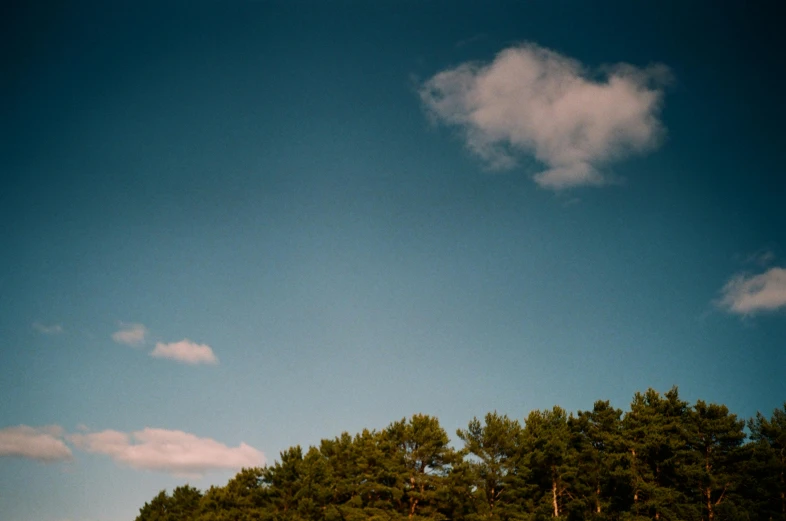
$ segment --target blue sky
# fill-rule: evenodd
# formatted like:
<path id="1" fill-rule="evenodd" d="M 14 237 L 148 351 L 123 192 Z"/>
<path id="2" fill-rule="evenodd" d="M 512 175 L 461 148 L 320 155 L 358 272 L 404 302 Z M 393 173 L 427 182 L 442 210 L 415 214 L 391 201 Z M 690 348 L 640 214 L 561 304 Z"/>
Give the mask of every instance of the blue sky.
<path id="1" fill-rule="evenodd" d="M 782 31 L 765 5 L 720 8 L 709 2 L 608 3 L 591 7 L 578 2 L 187 2 L 18 7 L 3 18 L 0 244 L 0 518 L 10 521 L 128 521 L 158 490 L 189 482 L 201 488 L 224 483 L 240 466 L 272 462 L 283 448 L 386 424 L 417 412 L 437 415 L 449 433 L 493 409 L 521 419 L 531 410 L 559 405 L 575 412 L 603 398 L 624 409 L 635 391 L 678 385 L 684 398 L 722 402 L 742 417 L 771 411 L 786 399 L 786 188 L 782 159 L 786 113 Z"/>

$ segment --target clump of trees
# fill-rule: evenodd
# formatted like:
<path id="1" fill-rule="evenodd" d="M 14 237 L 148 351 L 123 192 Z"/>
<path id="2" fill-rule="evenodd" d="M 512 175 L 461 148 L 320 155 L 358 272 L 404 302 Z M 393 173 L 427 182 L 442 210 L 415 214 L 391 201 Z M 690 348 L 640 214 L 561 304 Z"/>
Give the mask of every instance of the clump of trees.
<path id="1" fill-rule="evenodd" d="M 436 418 L 419 414 L 392 423 L 383 430 L 339 435 L 305 451 L 299 445 L 282 452 L 277 462 L 262 468 L 243 469 L 223 487 L 212 487 L 204 493 L 188 485 L 175 488 L 171 495 L 163 491 L 142 507 L 136 521 L 391 521 L 395 520 L 472 521 L 490 520 L 533 521 L 550 519 L 579 520 L 663 521 L 786 520 L 786 404 L 769 418 L 759 414 L 745 423 L 724 406 L 698 401 L 691 406 L 679 398 L 677 387 L 663 394 L 650 390 L 635 395 L 628 411 L 613 408 L 608 401 L 596 401 L 592 410 L 569 413 L 559 407 L 530 413 L 522 422 L 494 412 L 456 432 L 464 447 L 456 450 Z"/>

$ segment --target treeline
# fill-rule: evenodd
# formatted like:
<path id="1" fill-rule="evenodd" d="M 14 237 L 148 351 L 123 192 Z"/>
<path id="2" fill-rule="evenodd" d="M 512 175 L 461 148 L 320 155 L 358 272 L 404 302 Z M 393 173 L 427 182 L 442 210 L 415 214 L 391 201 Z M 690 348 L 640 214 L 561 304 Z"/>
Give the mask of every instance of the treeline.
<path id="1" fill-rule="evenodd" d="M 364 431 L 354 436 L 346 433 L 303 451 L 299 445 L 286 450 L 274 464 L 259 468 L 244 469 L 222 487 L 212 487 L 204 493 L 187 485 L 176 488 L 170 496 L 164 490 L 141 509 L 136 521 L 220 521 L 259 520 L 382 521 L 410 519 L 463 521 L 498 520 L 656 520 L 661 521 L 786 520 L 786 404 L 769 418 L 759 414 L 745 423 L 724 406 L 697 401 L 693 406 L 680 399 L 676 387 L 663 395 L 653 390 L 636 394 L 627 412 L 611 407 L 608 401 L 596 401 L 592 410 L 569 414 L 560 407 L 530 413 L 522 423 L 495 412 L 470 422 L 467 428 L 456 432 L 464 447 L 456 450 L 436 418 L 420 414 L 392 423 L 382 431 Z"/>

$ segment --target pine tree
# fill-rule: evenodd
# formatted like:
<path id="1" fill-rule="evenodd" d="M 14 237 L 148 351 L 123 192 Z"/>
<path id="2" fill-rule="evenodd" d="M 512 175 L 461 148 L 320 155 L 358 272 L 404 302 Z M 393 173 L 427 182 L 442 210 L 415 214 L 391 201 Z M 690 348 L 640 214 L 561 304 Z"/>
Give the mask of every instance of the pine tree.
<path id="1" fill-rule="evenodd" d="M 713 521 L 720 517 L 729 518 L 734 516 L 740 502 L 736 492 L 741 480 L 739 466 L 742 456 L 741 447 L 745 439 L 744 427 L 746 422 L 737 419 L 736 415 L 731 414 L 724 405 L 708 404 L 700 400 L 691 409 L 688 433 L 690 446 L 692 450 L 692 460 L 684 471 L 692 491 L 698 496 L 694 502 L 702 505 L 702 520 Z"/>
<path id="2" fill-rule="evenodd" d="M 524 457 L 523 461 L 527 468 L 527 478 L 528 490 L 534 512 L 541 515 L 549 515 L 554 518 L 562 517 L 567 511 L 569 502 L 576 499 L 570 488 L 576 477 L 577 467 L 576 450 L 571 446 L 567 414 L 561 407 L 555 406 L 551 410 L 533 411 L 528 415 L 523 429 L 522 446 Z"/>
<path id="3" fill-rule="evenodd" d="M 390 468 L 395 474 L 395 482 L 400 492 L 394 499 L 397 503 L 398 511 L 409 519 L 418 518 L 440 519 L 444 517 L 439 510 L 439 499 L 444 498 L 447 493 L 443 479 L 449 472 L 452 465 L 459 459 L 456 453 L 449 445 L 449 439 L 436 418 L 425 415 L 415 414 L 409 421 L 403 420 L 392 423 L 383 433 L 384 450 L 388 453 Z"/>
<path id="4" fill-rule="evenodd" d="M 474 475 L 473 483 L 476 488 L 480 503 L 479 513 L 484 519 L 508 519 L 512 516 L 511 506 L 516 500 L 515 491 L 511 490 L 512 479 L 517 475 L 516 465 L 521 435 L 521 427 L 518 421 L 509 419 L 506 415 L 500 416 L 495 412 L 487 414 L 483 425 L 476 417 L 471 421 L 466 430 L 458 430 L 457 435 L 464 443 L 464 450 L 474 458 L 470 465 Z"/>
<path id="5" fill-rule="evenodd" d="M 760 413 L 748 423 L 753 444 L 753 458 L 751 472 L 757 486 L 752 494 L 760 519 L 778 519 L 782 521 L 786 520 L 786 402 L 782 408 L 774 410 L 772 416 L 769 420 Z"/>
<path id="6" fill-rule="evenodd" d="M 636 393 L 629 412 L 623 418 L 624 435 L 626 440 L 629 475 L 632 494 L 631 519 L 642 518 L 665 521 L 691 519 L 690 512 L 685 511 L 688 503 L 681 491 L 678 468 L 686 457 L 687 450 L 685 424 L 688 412 L 688 403 L 679 399 L 676 386 L 662 396 L 651 388 L 644 394 Z"/>
<path id="7" fill-rule="evenodd" d="M 475 418 L 458 435 L 465 447 L 456 452 L 436 418 L 421 414 L 393 423 L 380 432 L 365 430 L 353 437 L 347 433 L 304 451 L 298 445 L 281 453 L 280 460 L 263 468 L 243 469 L 223 487 L 212 486 L 205 494 L 188 485 L 175 488 L 170 496 L 163 490 L 141 508 L 137 521 L 536 521 L 555 519 L 570 521 L 673 521 L 786 521 L 786 404 L 769 418 L 759 414 L 747 423 L 751 435 L 747 444 L 743 423 L 724 406 L 697 401 L 693 408 L 680 399 L 676 387 L 662 395 L 652 389 L 635 395 L 626 414 L 603 401 L 596 402 L 592 410 L 571 415 L 559 407 L 530 413 L 523 425 L 495 412 L 485 416 L 483 422 Z"/>
<path id="8" fill-rule="evenodd" d="M 574 445 L 577 451 L 577 462 L 580 481 L 576 484 L 578 493 L 582 499 L 582 518 L 609 519 L 615 513 L 629 508 L 629 489 L 623 468 L 625 456 L 625 448 L 622 433 L 621 410 L 611 407 L 609 401 L 596 401 L 592 411 L 579 411 L 576 418 L 570 422 Z"/>

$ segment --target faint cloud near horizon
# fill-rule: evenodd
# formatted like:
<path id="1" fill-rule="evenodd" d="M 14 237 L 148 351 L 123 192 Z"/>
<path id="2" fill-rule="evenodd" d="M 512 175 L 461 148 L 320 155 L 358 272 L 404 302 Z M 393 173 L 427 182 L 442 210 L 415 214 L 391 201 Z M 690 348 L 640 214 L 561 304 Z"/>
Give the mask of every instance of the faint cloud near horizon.
<path id="1" fill-rule="evenodd" d="M 201 438 L 193 434 L 181 431 L 155 428 L 146 428 L 130 433 L 108 430 L 99 432 L 70 435 L 69 439 L 76 447 L 87 452 L 107 455 L 116 462 L 140 470 L 159 471 L 185 477 L 199 477 L 212 470 L 238 470 L 245 467 L 254 467 L 263 465 L 265 461 L 264 453 L 242 442 L 236 447 L 231 447 L 209 438 Z"/>
<path id="2" fill-rule="evenodd" d="M 264 453 L 242 442 L 236 447 L 231 447 L 210 438 L 201 438 L 193 434 L 177 430 L 150 428 L 128 433 L 111 430 L 91 432 L 81 424 L 77 429 L 79 433 L 67 434 L 59 424 L 36 427 L 20 425 L 0 429 L 0 457 L 16 457 L 49 463 L 74 460 L 74 456 L 66 441 L 76 448 L 86 452 L 107 455 L 115 461 L 136 469 L 166 472 L 178 476 L 199 477 L 212 470 L 238 470 L 244 467 L 261 466 L 265 461 Z"/>
<path id="3" fill-rule="evenodd" d="M 148 331 L 146 327 L 142 324 L 134 323 L 120 323 L 120 329 L 112 334 L 112 339 L 117 343 L 133 346 L 138 346 L 144 344 Z"/>
<path id="4" fill-rule="evenodd" d="M 461 128 L 468 149 L 483 160 L 487 167 L 493 170 L 512 169 L 523 157 L 533 157 L 546 168 L 534 176 L 535 183 L 545 188 L 559 190 L 580 186 L 608 184 L 611 179 L 601 171 L 604 166 L 634 153 L 641 153 L 657 148 L 666 133 L 659 117 L 664 95 L 663 87 L 671 81 L 671 74 L 667 66 L 658 64 L 641 69 L 625 63 L 590 70 L 576 60 L 531 43 L 527 43 L 501 51 L 490 64 L 469 62 L 438 73 L 420 86 L 419 94 L 426 109 L 435 121 Z"/>
<path id="5" fill-rule="evenodd" d="M 45 426 L 36 428 L 25 425 L 19 425 L 0 429 L 0 457 L 18 457 L 48 463 L 71 460 L 73 456 L 71 451 L 63 441 L 64 432 L 61 427 L 54 425 Z"/>
<path id="6" fill-rule="evenodd" d="M 39 322 L 35 322 L 31 325 L 35 330 L 43 334 L 49 335 L 53 335 L 60 334 L 64 332 L 64 328 L 59 324 L 53 324 L 49 325 Z"/>

